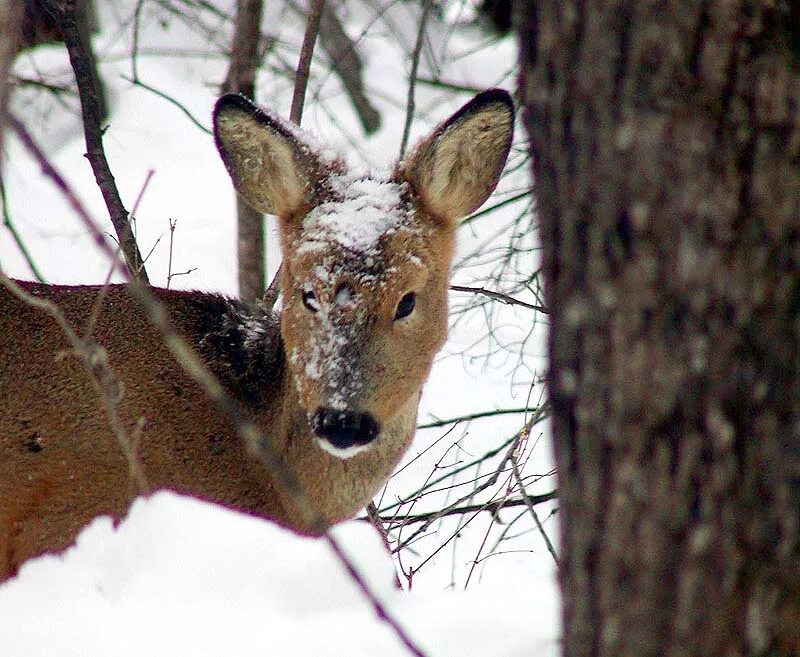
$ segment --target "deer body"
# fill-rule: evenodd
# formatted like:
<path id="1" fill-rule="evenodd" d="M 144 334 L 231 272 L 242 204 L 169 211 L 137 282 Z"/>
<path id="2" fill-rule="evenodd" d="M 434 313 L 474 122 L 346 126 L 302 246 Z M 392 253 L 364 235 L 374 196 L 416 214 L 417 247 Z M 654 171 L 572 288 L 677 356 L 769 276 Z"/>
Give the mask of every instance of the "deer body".
<path id="1" fill-rule="evenodd" d="M 326 158 L 300 132 L 235 95 L 222 97 L 215 111 L 215 135 L 219 149 L 239 193 L 256 209 L 278 215 L 284 262 L 281 284 L 283 307 L 279 314 L 212 294 L 154 289 L 176 330 L 216 376 L 241 411 L 260 428 L 287 472 L 297 480 L 316 521 L 310 526 L 258 456 L 240 440 L 227 418 L 178 364 L 125 286 L 110 286 L 98 303 L 99 287 L 21 284 L 27 292 L 55 303 L 78 334 L 91 323 L 91 338 L 102 346 L 119 387 L 117 411 L 148 490 L 170 489 L 273 520 L 302 534 L 315 533 L 358 512 L 386 480 L 412 441 L 420 390 L 446 334 L 448 278 L 457 220 L 480 206 L 494 188 L 508 153 L 513 126 L 513 108 L 505 91 L 484 92 L 438 128 L 385 180 L 350 175 L 339 160 Z M 86 363 L 73 354 L 61 328 L 51 317 L 0 286 L 0 580 L 12 576 L 24 561 L 43 552 L 63 550 L 92 518 L 105 513 L 119 520 L 142 491 L 132 478 L 130 462 L 110 428 L 106 406 Z"/>

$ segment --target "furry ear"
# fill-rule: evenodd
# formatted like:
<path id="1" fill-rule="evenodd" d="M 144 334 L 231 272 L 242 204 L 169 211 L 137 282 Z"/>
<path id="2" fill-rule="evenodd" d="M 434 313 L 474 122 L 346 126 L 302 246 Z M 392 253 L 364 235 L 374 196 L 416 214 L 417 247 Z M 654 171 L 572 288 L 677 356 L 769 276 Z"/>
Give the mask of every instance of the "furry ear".
<path id="1" fill-rule="evenodd" d="M 400 165 L 402 177 L 410 183 L 420 197 L 425 208 L 437 217 L 453 223 L 480 207 L 495 188 L 503 169 L 512 142 L 514 125 L 514 107 L 510 96 L 505 90 L 491 89 L 478 95 L 438 127 L 415 147 L 410 156 Z"/>
<path id="2" fill-rule="evenodd" d="M 305 142 L 297 128 L 262 109 L 243 96 L 236 94 L 226 94 L 217 101 L 213 115 L 213 123 L 216 145 L 238 192 L 255 210 L 287 217 L 305 202 L 309 201 L 317 182 L 323 177 L 326 169 L 309 143 Z"/>

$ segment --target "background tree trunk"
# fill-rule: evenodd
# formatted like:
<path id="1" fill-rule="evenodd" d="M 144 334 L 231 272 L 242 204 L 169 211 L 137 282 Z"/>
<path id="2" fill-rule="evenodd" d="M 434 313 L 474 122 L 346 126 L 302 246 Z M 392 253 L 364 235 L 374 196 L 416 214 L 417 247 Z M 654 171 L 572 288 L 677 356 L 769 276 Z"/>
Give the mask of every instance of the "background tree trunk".
<path id="1" fill-rule="evenodd" d="M 521 86 L 525 123 L 530 135 L 543 248 L 546 295 L 551 320 L 549 385 L 553 408 L 555 449 L 560 476 L 565 649 L 566 655 L 800 655 L 800 153 L 800 10 L 795 2 L 690 1 L 661 3 L 633 1 L 589 2 L 555 0 L 523 3 L 517 21 L 521 36 Z"/>

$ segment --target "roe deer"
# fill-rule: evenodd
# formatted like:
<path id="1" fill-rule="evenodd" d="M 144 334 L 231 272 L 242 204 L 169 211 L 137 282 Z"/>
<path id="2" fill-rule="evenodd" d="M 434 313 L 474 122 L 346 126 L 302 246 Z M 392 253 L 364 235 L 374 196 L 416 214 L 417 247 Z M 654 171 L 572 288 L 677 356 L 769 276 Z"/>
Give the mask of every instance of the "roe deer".
<path id="1" fill-rule="evenodd" d="M 515 110 L 507 92 L 492 89 L 477 96 L 423 140 L 386 180 L 350 174 L 340 159 L 329 156 L 298 129 L 237 95 L 222 96 L 214 110 L 215 141 L 237 191 L 257 210 L 278 215 L 284 264 L 281 282 L 282 308 L 279 314 L 213 294 L 154 289 L 175 328 L 214 373 L 247 417 L 256 423 L 279 456 L 285 470 L 295 477 L 323 528 L 356 514 L 384 484 L 412 440 L 421 388 L 446 335 L 448 279 L 457 221 L 482 205 L 497 184 L 511 144 Z M 25 559 L 69 546 L 84 525 L 102 513 L 121 519 L 139 492 L 131 485 L 128 462 L 110 428 L 104 405 L 82 363 L 71 355 L 62 329 L 51 317 L 0 286 L 0 553 L 0 581 L 14 574 Z M 122 285 L 111 285 L 94 315 L 92 336 L 105 350 L 110 368 L 122 386 L 117 412 L 134 445 L 149 490 L 170 489 L 268 519 L 306 535 L 322 530 L 302 524 L 291 499 L 255 455 L 241 442 L 227 418 L 175 361 L 139 304 Z M 29 293 L 56 303 L 77 333 L 87 326 L 101 287 L 50 285 L 19 283 Z"/>

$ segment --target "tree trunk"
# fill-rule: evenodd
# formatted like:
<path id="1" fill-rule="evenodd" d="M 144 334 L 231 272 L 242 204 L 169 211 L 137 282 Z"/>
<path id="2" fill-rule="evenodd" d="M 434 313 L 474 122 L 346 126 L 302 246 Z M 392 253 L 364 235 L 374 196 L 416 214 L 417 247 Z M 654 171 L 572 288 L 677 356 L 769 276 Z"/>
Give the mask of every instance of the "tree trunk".
<path id="1" fill-rule="evenodd" d="M 521 39 L 521 90 L 531 150 L 541 228 L 547 303 L 551 317 L 549 386 L 554 415 L 554 444 L 560 479 L 565 653 L 570 656 L 800 655 L 800 9 L 797 2 L 706 0 L 675 2 L 529 0 L 521 5 L 517 21 Z"/>

